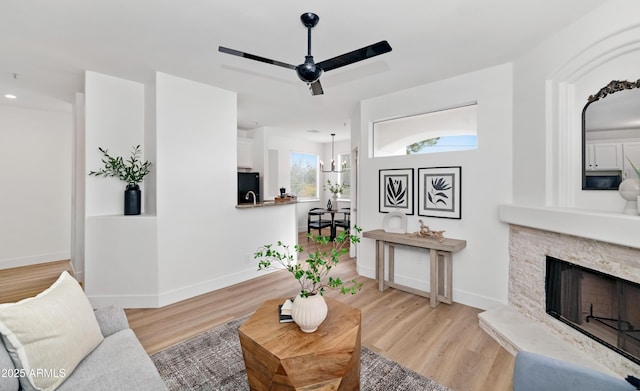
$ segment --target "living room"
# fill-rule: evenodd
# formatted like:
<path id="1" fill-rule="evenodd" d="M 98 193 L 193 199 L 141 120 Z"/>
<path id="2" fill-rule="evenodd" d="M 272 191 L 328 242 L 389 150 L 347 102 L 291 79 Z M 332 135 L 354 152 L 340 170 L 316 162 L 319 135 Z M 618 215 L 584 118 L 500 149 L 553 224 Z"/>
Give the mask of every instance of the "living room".
<path id="1" fill-rule="evenodd" d="M 300 205 L 292 206 L 275 216 L 273 210 L 247 211 L 235 209 L 237 129 L 243 102 L 234 90 L 197 81 L 178 73 L 154 71 L 152 79 L 142 82 L 91 69 L 83 69 L 84 85 L 72 102 L 59 103 L 59 111 L 0 105 L 3 137 L 6 141 L 0 159 L 5 167 L 21 166 L 21 171 L 3 171 L 6 195 L 0 208 L 3 218 L 0 269 L 71 258 L 77 275 L 86 285 L 86 291 L 95 306 L 115 304 L 125 307 L 160 307 L 262 276 L 245 258 L 261 245 L 279 240 L 294 242 L 298 239 Z M 467 247 L 455 256 L 453 267 L 453 301 L 484 310 L 510 304 L 527 313 L 528 299 L 514 297 L 513 256 L 510 251 L 513 226 L 522 226 L 638 249 L 634 235 L 640 222 L 621 213 L 625 201 L 615 192 L 581 191 L 581 112 L 587 99 L 613 80 L 637 80 L 638 12 L 634 1 L 611 0 L 574 19 L 540 42 L 528 43 L 519 56 L 417 84 L 400 86 L 394 91 L 362 99 L 349 117 L 349 151 L 359 150 L 357 186 L 357 224 L 366 231 L 381 228 L 384 214 L 379 212 L 379 170 L 462 166 L 462 219 L 437 219 L 408 216 L 408 231 L 418 231 L 420 218 L 433 229 L 444 230 L 446 237 L 467 240 Z M 381 158 L 369 157 L 371 122 L 458 106 L 470 102 L 478 102 L 478 150 L 452 153 Z M 154 162 L 154 172 L 143 185 L 145 214 L 138 216 L 121 216 L 121 184 L 98 178 L 90 178 L 85 174 L 99 164 L 98 146 L 126 152 L 137 143 L 143 146 L 145 158 Z M 396 279 L 403 284 L 419 288 L 428 285 L 428 257 L 419 251 L 397 249 Z M 364 238 L 357 248 L 357 271 L 362 277 L 375 278 L 375 243 Z M 588 353 L 605 358 L 613 370 L 639 370 L 596 347 Z M 624 270 L 624 277 L 639 283 L 638 267 Z M 315 145 L 328 161 L 329 140 Z"/>

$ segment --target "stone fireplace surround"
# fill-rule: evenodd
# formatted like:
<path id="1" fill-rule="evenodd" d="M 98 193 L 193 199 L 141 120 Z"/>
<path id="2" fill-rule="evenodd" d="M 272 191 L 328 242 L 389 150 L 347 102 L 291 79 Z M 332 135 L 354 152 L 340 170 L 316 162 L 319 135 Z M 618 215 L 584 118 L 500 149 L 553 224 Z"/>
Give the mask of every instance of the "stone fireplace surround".
<path id="1" fill-rule="evenodd" d="M 500 219 L 510 225 L 509 252 L 510 256 L 508 306 L 492 309 L 480 314 L 480 326 L 514 355 L 519 349 L 532 351 L 588 366 L 594 369 L 625 377 L 629 374 L 640 375 L 640 366 L 548 315 L 545 310 L 545 261 L 547 255 L 628 280 L 640 283 L 640 240 L 633 240 L 639 233 L 640 216 L 620 216 L 613 214 L 593 214 L 571 209 L 535 208 L 504 206 L 500 210 Z M 630 240 L 636 243 L 634 247 L 627 244 Z"/>

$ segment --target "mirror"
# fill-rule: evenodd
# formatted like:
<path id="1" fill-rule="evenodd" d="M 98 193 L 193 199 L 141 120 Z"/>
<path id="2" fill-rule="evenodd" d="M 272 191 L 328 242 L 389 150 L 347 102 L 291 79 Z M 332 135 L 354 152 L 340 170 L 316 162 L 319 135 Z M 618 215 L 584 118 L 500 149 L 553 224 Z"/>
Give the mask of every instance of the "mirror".
<path id="1" fill-rule="evenodd" d="M 612 81 L 594 95 L 589 96 L 588 100 L 582 111 L 582 190 L 617 190 L 619 183 L 629 175 L 635 175 L 634 171 L 629 162 L 630 159 L 636 166 L 640 165 L 640 89 L 640 80 L 634 82 L 622 81 Z"/>

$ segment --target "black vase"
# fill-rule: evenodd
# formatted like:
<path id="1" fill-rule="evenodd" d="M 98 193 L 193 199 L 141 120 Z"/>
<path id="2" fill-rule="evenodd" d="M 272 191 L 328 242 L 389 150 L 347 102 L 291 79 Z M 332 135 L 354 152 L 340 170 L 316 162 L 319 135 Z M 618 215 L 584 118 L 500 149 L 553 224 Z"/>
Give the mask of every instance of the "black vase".
<path id="1" fill-rule="evenodd" d="M 128 184 L 124 193 L 124 215 L 141 215 L 141 191 L 138 185 L 134 185 Z"/>

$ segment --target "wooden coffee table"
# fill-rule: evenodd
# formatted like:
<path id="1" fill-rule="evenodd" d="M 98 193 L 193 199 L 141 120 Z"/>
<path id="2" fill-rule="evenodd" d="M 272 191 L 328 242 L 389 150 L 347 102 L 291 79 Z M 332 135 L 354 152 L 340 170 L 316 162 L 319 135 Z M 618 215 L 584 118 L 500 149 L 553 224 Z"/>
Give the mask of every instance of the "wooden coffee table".
<path id="1" fill-rule="evenodd" d="M 329 298 L 325 298 L 328 308 L 328 316 L 315 333 L 303 333 L 295 323 L 278 323 L 278 305 L 284 302 L 285 298 L 266 301 L 239 329 L 239 336 L 251 390 L 359 390 L 361 338 L 361 311 L 350 306 Z"/>

